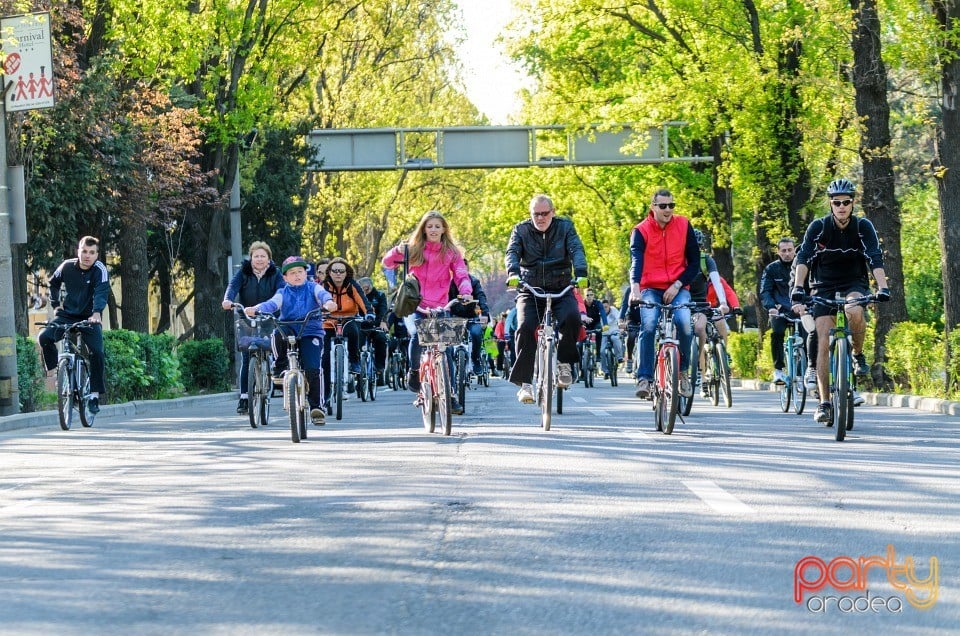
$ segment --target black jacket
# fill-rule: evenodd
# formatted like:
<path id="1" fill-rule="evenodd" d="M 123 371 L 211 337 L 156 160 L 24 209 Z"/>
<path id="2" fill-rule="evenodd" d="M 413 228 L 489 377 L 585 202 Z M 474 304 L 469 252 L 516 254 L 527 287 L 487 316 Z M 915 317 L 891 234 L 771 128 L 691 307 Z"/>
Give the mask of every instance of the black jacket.
<path id="1" fill-rule="evenodd" d="M 572 282 L 571 267 L 573 271 L 573 277 L 587 277 L 587 263 L 583 245 L 570 218 L 555 216 L 545 233 L 538 231 L 530 218 L 514 226 L 507 246 L 505 262 L 508 276 L 518 275 L 529 285 L 540 287 L 549 292 L 559 292 Z"/>
<path id="2" fill-rule="evenodd" d="M 63 261 L 54 272 L 49 282 L 51 306 L 57 309 L 57 316 L 73 321 L 87 320 L 94 312 L 103 312 L 108 300 L 110 288 L 106 266 L 98 260 L 87 270 L 80 268 L 78 257 Z M 65 287 L 66 291 L 61 308 L 60 303 L 61 287 Z"/>
<path id="3" fill-rule="evenodd" d="M 478 302 L 475 304 L 465 305 L 457 303 L 451 309 L 451 315 L 466 318 L 473 318 L 477 316 L 476 308 L 479 307 L 481 314 L 490 317 L 489 308 L 486 295 L 478 278 L 472 275 L 469 275 L 472 287 L 472 297 Z M 459 296 L 459 290 L 454 280 L 451 282 L 448 299 L 451 300 Z"/>
<path id="4" fill-rule="evenodd" d="M 779 259 L 770 263 L 764 268 L 761 279 L 760 292 L 760 298 L 762 306 L 767 309 L 777 308 L 778 310 L 789 309 L 792 304 L 791 299 L 792 263 L 786 263 Z"/>
<path id="5" fill-rule="evenodd" d="M 269 264 L 262 277 L 258 278 L 254 273 L 249 259 L 245 259 L 240 268 L 234 275 L 224 295 L 224 300 L 235 301 L 241 304 L 246 308 L 269 300 L 277 291 L 286 285 L 280 271 L 273 262 Z"/>
<path id="6" fill-rule="evenodd" d="M 365 294 L 369 302 L 368 307 L 368 311 L 376 316 L 375 321 L 378 325 L 381 323 L 386 322 L 388 310 L 388 302 L 385 294 L 372 286 L 369 294 Z"/>
<path id="7" fill-rule="evenodd" d="M 867 285 L 869 271 L 883 267 L 882 253 L 875 227 L 868 219 L 853 214 L 847 227 L 842 229 L 837 227 L 832 215 L 828 214 L 811 222 L 797 251 L 795 262 L 809 267 L 809 283 L 812 288 L 827 288 L 859 283 Z"/>

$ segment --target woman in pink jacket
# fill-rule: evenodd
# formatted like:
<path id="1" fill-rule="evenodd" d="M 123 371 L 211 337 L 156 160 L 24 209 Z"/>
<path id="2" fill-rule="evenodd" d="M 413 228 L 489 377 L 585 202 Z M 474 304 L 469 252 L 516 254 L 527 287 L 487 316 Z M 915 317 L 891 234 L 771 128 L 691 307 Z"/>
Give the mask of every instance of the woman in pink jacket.
<path id="1" fill-rule="evenodd" d="M 467 268 L 460 249 L 451 235 L 449 226 L 442 214 L 431 210 L 424 215 L 406 242 L 409 258 L 409 271 L 416 276 L 420 283 L 421 300 L 420 308 L 431 309 L 443 307 L 449 302 L 448 294 L 451 281 L 455 281 L 461 296 L 470 301 L 472 292 L 472 287 Z M 411 391 L 420 392 L 419 374 L 420 347 L 415 324 L 424 316 L 420 312 L 415 313 L 403 319 L 411 335 L 409 351 L 411 366 L 407 384 Z M 385 269 L 394 270 L 404 262 L 404 242 L 387 252 L 381 261 Z M 453 412 L 460 410 L 453 405 Z"/>

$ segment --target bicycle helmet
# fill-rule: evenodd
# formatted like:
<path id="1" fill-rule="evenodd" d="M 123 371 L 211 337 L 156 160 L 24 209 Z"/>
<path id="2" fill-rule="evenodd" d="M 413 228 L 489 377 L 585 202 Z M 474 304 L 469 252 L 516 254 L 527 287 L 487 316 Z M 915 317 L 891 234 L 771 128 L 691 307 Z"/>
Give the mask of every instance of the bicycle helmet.
<path id="1" fill-rule="evenodd" d="M 832 181 L 827 188 L 827 196 L 833 196 L 841 194 L 854 195 L 855 193 L 855 186 L 851 181 L 841 178 Z"/>
<path id="2" fill-rule="evenodd" d="M 698 229 L 694 229 L 693 232 L 696 238 L 698 245 L 700 249 L 704 249 L 705 245 L 705 237 L 703 232 Z"/>

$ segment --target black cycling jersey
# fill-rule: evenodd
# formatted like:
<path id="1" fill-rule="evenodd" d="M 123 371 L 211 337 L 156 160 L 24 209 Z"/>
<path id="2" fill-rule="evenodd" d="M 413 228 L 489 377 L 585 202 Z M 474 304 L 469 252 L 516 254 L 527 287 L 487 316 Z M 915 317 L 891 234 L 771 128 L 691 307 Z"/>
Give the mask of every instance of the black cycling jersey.
<path id="1" fill-rule="evenodd" d="M 875 227 L 867 218 L 853 216 L 845 229 L 837 228 L 832 214 L 812 221 L 808 227 L 795 259 L 798 265 L 809 266 L 809 283 L 811 288 L 837 288 L 858 284 L 866 288 L 870 271 L 883 267 L 882 253 Z"/>

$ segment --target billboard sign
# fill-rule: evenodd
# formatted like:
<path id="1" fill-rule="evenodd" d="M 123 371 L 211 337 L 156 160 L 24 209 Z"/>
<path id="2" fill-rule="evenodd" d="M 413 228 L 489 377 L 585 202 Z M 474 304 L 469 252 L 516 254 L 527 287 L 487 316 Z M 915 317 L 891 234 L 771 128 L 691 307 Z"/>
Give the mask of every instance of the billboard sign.
<path id="1" fill-rule="evenodd" d="M 6 108 L 7 112 L 15 112 L 54 106 L 54 84 L 49 12 L 42 12 L 0 18 L 0 33 L 2 37 L 3 70 Z"/>

